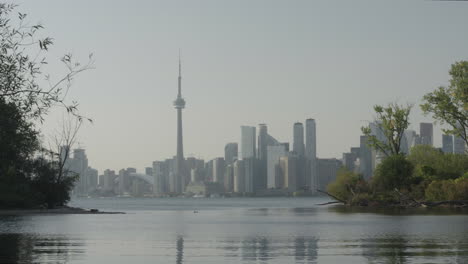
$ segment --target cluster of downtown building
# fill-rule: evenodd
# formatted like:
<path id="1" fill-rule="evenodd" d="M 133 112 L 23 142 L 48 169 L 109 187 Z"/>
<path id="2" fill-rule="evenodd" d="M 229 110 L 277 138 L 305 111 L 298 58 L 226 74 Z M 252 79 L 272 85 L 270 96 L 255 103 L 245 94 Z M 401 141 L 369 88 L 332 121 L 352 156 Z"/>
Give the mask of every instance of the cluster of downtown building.
<path id="1" fill-rule="evenodd" d="M 288 142 L 280 142 L 268 133 L 267 125 L 261 123 L 258 128 L 251 126 L 241 126 L 241 139 L 239 143 L 227 143 L 224 148 L 224 156 L 207 161 L 191 157 L 184 159 L 182 179 L 177 181 L 177 156 L 163 161 L 154 161 L 151 167 L 145 168 L 145 173 L 137 173 L 136 168 L 128 168 L 117 171 L 107 169 L 100 176 L 97 170 L 89 166 L 85 150 L 80 148 L 74 150 L 67 162 L 67 169 L 80 175 L 74 189 L 74 196 L 150 196 L 197 195 L 205 196 L 214 195 L 230 195 L 234 196 L 245 195 L 267 196 L 294 195 L 314 195 L 317 189 L 324 190 L 329 183 L 335 180 L 338 169 L 343 166 L 350 170 L 361 174 L 367 179 L 371 178 L 383 155 L 368 146 L 368 137 L 360 136 L 360 147 L 352 147 L 348 153 L 344 153 L 341 160 L 334 158 L 325 159 L 317 158 L 316 151 L 316 123 L 314 119 L 307 119 L 305 123 L 294 123 L 293 128 L 293 137 L 292 148 Z M 422 144 L 433 146 L 433 123 L 420 123 L 419 135 L 415 130 L 406 130 L 402 139 L 402 152 L 409 153 L 413 146 Z M 449 135 L 442 135 L 442 152 L 447 153 L 465 153 L 465 143 L 462 138 Z M 372 133 L 380 140 L 386 141 L 377 122 L 370 123 Z"/>
<path id="2" fill-rule="evenodd" d="M 186 158 L 181 187 L 177 185 L 176 163 L 175 158 L 153 162 L 153 173 L 154 181 L 153 194 L 158 195 L 184 193 L 190 195 L 228 194 L 235 195 L 274 195 L 313 194 L 317 188 L 323 188 L 336 177 L 336 172 L 342 164 L 338 159 L 316 159 L 316 124 L 314 119 L 308 119 L 305 123 L 305 129 L 303 123 L 295 123 L 293 127 L 293 142 L 291 150 L 289 143 L 280 142 L 268 133 L 267 125 L 261 123 L 258 128 L 251 126 L 241 126 L 241 139 L 239 143 L 227 143 L 224 148 L 224 157 L 218 157 L 207 162 L 194 158 Z"/>
<path id="3" fill-rule="evenodd" d="M 350 148 L 350 152 L 343 154 L 342 162 L 344 167 L 351 171 L 361 174 L 366 179 L 370 179 L 372 176 L 376 167 L 384 157 L 384 154 L 369 147 L 367 136 L 360 136 L 360 146 Z M 419 134 L 414 130 L 405 130 L 401 142 L 401 151 L 405 154 L 410 154 L 411 148 L 417 145 L 425 145 L 434 146 L 433 137 L 433 123 L 419 123 Z M 440 150 L 445 153 L 463 154 L 465 151 L 466 145 L 464 141 L 461 137 L 450 135 L 442 135 L 442 147 Z M 386 139 L 378 122 L 370 122 L 371 134 L 374 135 L 380 142 L 386 142 Z"/>

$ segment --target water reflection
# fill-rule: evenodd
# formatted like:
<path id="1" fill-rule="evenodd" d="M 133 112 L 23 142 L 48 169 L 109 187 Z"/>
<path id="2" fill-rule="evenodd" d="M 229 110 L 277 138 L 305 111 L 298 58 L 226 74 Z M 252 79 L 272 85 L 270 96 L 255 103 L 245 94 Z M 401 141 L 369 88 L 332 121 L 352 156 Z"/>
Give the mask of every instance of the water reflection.
<path id="1" fill-rule="evenodd" d="M 41 236 L 30 234 L 0 234 L 0 263 L 31 263 L 35 262 L 46 263 L 62 263 L 67 262 L 73 257 L 84 254 L 84 243 L 77 241 L 73 241 L 66 237 L 60 236 L 43 237 Z"/>
<path id="2" fill-rule="evenodd" d="M 218 249 L 224 251 L 224 257 L 227 258 L 237 260 L 245 263 L 250 262 L 267 263 L 274 262 L 279 259 L 286 258 L 294 259 L 298 263 L 316 263 L 318 252 L 318 239 L 314 237 L 306 237 L 302 236 L 290 238 L 278 238 L 274 239 L 263 236 L 258 237 L 252 236 L 254 237 L 247 237 L 241 240 L 230 239 L 221 241 L 220 240 Z"/>
<path id="3" fill-rule="evenodd" d="M 184 247 L 184 240 L 182 236 L 178 236 L 176 244 L 177 253 L 176 254 L 176 262 L 177 264 L 181 264 L 183 263 Z"/>

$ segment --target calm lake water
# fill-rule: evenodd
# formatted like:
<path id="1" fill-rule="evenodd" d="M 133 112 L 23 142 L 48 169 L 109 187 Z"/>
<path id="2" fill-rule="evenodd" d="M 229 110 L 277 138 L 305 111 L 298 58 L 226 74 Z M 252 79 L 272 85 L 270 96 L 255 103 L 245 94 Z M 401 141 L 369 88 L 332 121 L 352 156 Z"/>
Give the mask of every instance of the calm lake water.
<path id="1" fill-rule="evenodd" d="M 468 214 L 454 211 L 410 212 L 406 211 L 354 212 L 338 207 L 322 207 L 314 205 L 328 200 L 321 198 L 272 198 L 186 199 L 180 198 L 156 199 L 109 198 L 74 200 L 70 205 L 88 208 L 127 212 L 123 215 L 62 215 L 48 216 L 44 215 L 13 217 L 0 217 L 0 263 L 209 263 L 468 263 Z"/>

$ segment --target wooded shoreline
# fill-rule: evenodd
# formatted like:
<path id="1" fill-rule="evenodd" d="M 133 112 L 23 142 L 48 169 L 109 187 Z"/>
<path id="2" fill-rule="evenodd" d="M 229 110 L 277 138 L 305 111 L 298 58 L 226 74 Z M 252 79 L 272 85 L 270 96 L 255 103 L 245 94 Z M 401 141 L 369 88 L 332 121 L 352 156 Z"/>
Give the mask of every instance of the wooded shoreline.
<path id="1" fill-rule="evenodd" d="M 61 207 L 52 209 L 0 209 L 0 216 L 10 216 L 33 215 L 53 215 L 74 214 L 126 214 L 122 212 L 110 212 L 100 211 L 96 209 L 87 209 L 65 206 Z"/>

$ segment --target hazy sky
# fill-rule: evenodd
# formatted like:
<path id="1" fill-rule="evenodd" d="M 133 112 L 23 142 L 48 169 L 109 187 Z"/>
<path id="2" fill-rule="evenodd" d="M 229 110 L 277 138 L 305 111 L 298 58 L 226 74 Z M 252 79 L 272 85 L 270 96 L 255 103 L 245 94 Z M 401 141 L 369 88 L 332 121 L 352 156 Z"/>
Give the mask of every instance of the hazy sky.
<path id="1" fill-rule="evenodd" d="M 292 141 L 292 123 L 315 117 L 317 124 L 317 151 L 320 158 L 337 157 L 359 143 L 360 127 L 373 118 L 372 105 L 394 102 L 415 104 L 410 125 L 419 131 L 419 122 L 433 120 L 422 115 L 418 105 L 423 94 L 447 83 L 449 65 L 458 60 L 468 59 L 468 2 L 410 0 L 394 1 L 272 1 L 219 1 L 186 1 L 46 0 L 21 0 L 19 10 L 28 13 L 31 22 L 41 21 L 46 27 L 45 33 L 55 39 L 55 45 L 49 54 L 51 75 L 64 69 L 56 62 L 63 53 L 71 52 L 85 62 L 89 52 L 95 53 L 96 69 L 81 74 L 76 80 L 68 98 L 79 101 L 82 113 L 94 118 L 94 125 L 86 124 L 81 131 L 79 141 L 86 149 L 90 164 L 97 169 L 135 167 L 139 170 L 153 162 L 176 154 L 176 110 L 171 106 L 177 92 L 178 49 L 182 51 L 183 71 L 183 94 L 187 103 L 184 113 L 184 139 L 185 155 L 210 159 L 223 155 L 225 143 L 240 141 L 240 125 L 267 124 L 269 133 L 281 141 Z M 51 131 L 60 118 L 58 113 L 51 115 L 45 125 L 45 131 Z M 435 143 L 441 145 L 439 126 L 435 127 Z"/>

